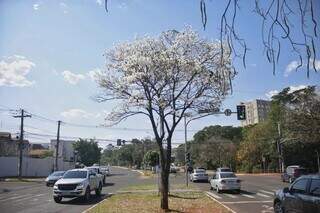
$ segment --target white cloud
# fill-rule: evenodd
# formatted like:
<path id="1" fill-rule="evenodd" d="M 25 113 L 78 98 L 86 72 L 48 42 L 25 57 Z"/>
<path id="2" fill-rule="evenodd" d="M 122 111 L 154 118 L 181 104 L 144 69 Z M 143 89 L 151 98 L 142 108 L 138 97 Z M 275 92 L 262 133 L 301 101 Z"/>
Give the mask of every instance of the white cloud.
<path id="1" fill-rule="evenodd" d="M 60 9 L 64 12 L 62 13 L 67 14 L 69 12 L 69 8 L 67 4 L 63 2 L 61 2 L 59 3 Z"/>
<path id="2" fill-rule="evenodd" d="M 278 94 L 280 92 L 277 90 L 272 90 L 270 91 L 265 94 L 267 98 L 271 99 L 272 97 L 273 96 Z"/>
<path id="3" fill-rule="evenodd" d="M 102 72 L 101 71 L 99 68 L 96 68 L 92 70 L 87 73 L 88 77 L 89 76 L 92 81 L 96 81 L 98 77 L 98 74 Z"/>
<path id="4" fill-rule="evenodd" d="M 128 5 L 124 2 L 121 2 L 120 5 L 119 3 L 117 7 L 122 10 L 124 10 L 128 9 Z"/>
<path id="5" fill-rule="evenodd" d="M 102 4 L 102 0 L 96 0 L 96 3 L 101 6 Z"/>
<path id="6" fill-rule="evenodd" d="M 290 86 L 289 94 L 290 93 L 295 92 L 295 91 L 306 88 L 308 86 L 304 85 L 299 85 L 297 86 Z"/>
<path id="7" fill-rule="evenodd" d="M 77 108 L 73 108 L 65 111 L 61 113 L 62 116 L 69 119 L 89 118 L 96 118 L 105 117 L 105 116 L 108 112 L 104 110 L 102 112 L 96 113 L 91 113 L 86 111 L 82 109 Z"/>
<path id="8" fill-rule="evenodd" d="M 299 66 L 300 62 L 296 61 L 291 61 L 287 66 L 285 70 L 284 76 L 287 77 L 288 77 L 291 72 L 295 70 L 297 70 L 295 69 Z"/>
<path id="9" fill-rule="evenodd" d="M 289 86 L 290 89 L 289 92 L 290 93 L 294 92 L 298 90 L 303 89 L 307 87 L 306 85 L 300 85 L 296 86 Z M 277 90 L 272 90 L 268 92 L 264 95 L 269 99 L 273 98 L 271 97 L 278 94 L 280 92 Z"/>
<path id="10" fill-rule="evenodd" d="M 77 118 L 86 118 L 93 117 L 94 115 L 94 114 L 84 111 L 86 110 L 79 109 L 73 108 L 75 109 L 70 109 L 61 113 L 61 114 L 63 117 L 72 119 Z"/>
<path id="11" fill-rule="evenodd" d="M 66 70 L 62 72 L 62 74 L 64 78 L 64 80 L 73 85 L 75 85 L 81 80 L 85 79 L 85 76 L 81 74 L 77 74 L 70 72 L 72 71 Z"/>
<path id="12" fill-rule="evenodd" d="M 284 76 L 287 77 L 292 73 L 292 71 L 296 70 L 296 69 L 300 64 L 300 62 L 298 61 L 291 61 L 287 66 L 284 73 Z M 320 69 L 320 60 L 315 60 L 315 67 L 318 72 Z M 310 59 L 309 63 L 310 69 L 313 69 L 313 61 Z M 306 68 L 306 63 L 303 63 L 302 67 Z"/>
<path id="13" fill-rule="evenodd" d="M 26 78 L 27 74 L 36 66 L 33 62 L 25 58 L 24 56 L 23 56 L 16 55 L 5 58 L 5 60 L 0 61 L 0 86 L 21 87 L 27 87 L 32 85 L 36 82 L 32 81 L 31 81 Z"/>
<path id="14" fill-rule="evenodd" d="M 40 4 L 33 4 L 33 10 L 39 10 L 39 8 Z"/>

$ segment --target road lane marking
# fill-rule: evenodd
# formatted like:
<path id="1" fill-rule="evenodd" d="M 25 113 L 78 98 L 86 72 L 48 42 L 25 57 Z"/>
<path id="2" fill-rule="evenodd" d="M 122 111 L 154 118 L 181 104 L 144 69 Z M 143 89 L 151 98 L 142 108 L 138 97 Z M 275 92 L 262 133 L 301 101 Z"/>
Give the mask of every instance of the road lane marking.
<path id="1" fill-rule="evenodd" d="M 249 198 L 254 199 L 255 197 L 251 195 L 245 194 L 241 194 L 241 195 L 246 197 Z"/>
<path id="2" fill-rule="evenodd" d="M 37 197 L 39 197 L 47 194 L 39 194 L 37 195 L 31 195 L 27 197 L 19 199 L 13 201 L 13 204 L 15 202 L 19 202 L 24 200 L 31 199 Z"/>
<path id="3" fill-rule="evenodd" d="M 227 202 L 222 202 L 220 203 L 227 204 L 245 204 L 260 203 L 273 203 L 273 201 L 271 200 L 267 200 L 269 201 L 241 201 Z"/>
<path id="4" fill-rule="evenodd" d="M 267 191 L 263 190 L 259 190 L 260 192 L 272 195 L 274 195 L 274 192 Z"/>
<path id="5" fill-rule="evenodd" d="M 218 203 L 224 207 L 232 213 L 236 213 L 236 211 L 235 211 L 221 202 L 216 199 L 212 196 L 210 195 L 215 195 L 213 193 L 206 191 L 206 196 L 213 200 L 214 201 Z"/>
<path id="6" fill-rule="evenodd" d="M 258 192 L 257 194 L 256 192 L 257 195 L 262 197 L 269 198 L 271 197 L 268 195 L 263 194 Z"/>
<path id="7" fill-rule="evenodd" d="M 8 199 L 4 199 L 0 200 L 0 202 L 6 201 L 9 200 L 21 198 L 27 196 L 31 195 L 30 194 L 26 194 L 24 195 L 17 196 L 6 198 Z"/>
<path id="8" fill-rule="evenodd" d="M 211 192 L 207 192 L 209 195 L 217 199 L 221 199 L 223 198 Z"/>
<path id="9" fill-rule="evenodd" d="M 223 194 L 226 195 L 228 197 L 233 198 L 237 198 L 237 196 L 229 194 Z"/>

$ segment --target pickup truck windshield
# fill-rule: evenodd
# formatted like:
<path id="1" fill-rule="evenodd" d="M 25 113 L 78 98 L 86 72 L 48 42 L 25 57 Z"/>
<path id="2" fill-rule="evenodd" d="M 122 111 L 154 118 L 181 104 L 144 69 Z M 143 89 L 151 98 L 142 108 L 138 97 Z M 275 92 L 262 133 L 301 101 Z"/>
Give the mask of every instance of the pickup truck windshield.
<path id="1" fill-rule="evenodd" d="M 87 176 L 87 171 L 69 171 L 65 173 L 63 177 L 64 179 L 69 178 L 86 178 Z"/>

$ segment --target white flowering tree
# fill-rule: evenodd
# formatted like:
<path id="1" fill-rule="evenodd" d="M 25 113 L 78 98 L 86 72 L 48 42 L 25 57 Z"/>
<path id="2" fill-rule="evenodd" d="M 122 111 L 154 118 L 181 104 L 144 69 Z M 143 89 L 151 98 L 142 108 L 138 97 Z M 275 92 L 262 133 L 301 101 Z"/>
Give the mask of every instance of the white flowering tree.
<path id="1" fill-rule="evenodd" d="M 171 142 L 175 129 L 186 113 L 193 113 L 205 109 L 219 107 L 231 88 L 230 84 L 235 75 L 230 63 L 229 54 L 224 54 L 222 59 L 220 55 L 220 42 L 211 42 L 201 38 L 188 26 L 184 31 L 178 32 L 174 30 L 165 32 L 156 38 L 146 37 L 137 39 L 131 42 L 120 44 L 106 52 L 106 69 L 97 75 L 97 81 L 103 91 L 103 95 L 98 97 L 98 101 L 118 100 L 117 105 L 107 118 L 115 124 L 131 116 L 139 114 L 145 115 L 149 119 L 159 148 L 161 169 L 161 182 L 160 186 L 161 198 L 161 209 L 168 209 L 168 187 L 171 153 Z"/>

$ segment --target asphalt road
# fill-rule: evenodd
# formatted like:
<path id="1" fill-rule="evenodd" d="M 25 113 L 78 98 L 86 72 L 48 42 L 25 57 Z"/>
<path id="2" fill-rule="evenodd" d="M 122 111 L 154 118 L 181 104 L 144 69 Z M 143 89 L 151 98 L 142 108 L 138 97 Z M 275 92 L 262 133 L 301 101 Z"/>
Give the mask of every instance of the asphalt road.
<path id="1" fill-rule="evenodd" d="M 52 196 L 52 187 L 48 187 L 42 182 L 0 182 L 0 213 L 7 213 L 41 213 L 45 212 L 50 213 L 56 212 L 71 213 L 79 213 L 111 195 L 121 188 L 130 185 L 142 184 L 147 181 L 139 178 L 140 174 L 134 171 L 112 167 L 111 171 L 112 175 L 108 177 L 106 185 L 103 187 L 102 196 L 100 197 L 95 196 L 93 191 L 90 201 L 85 203 L 84 204 L 80 198 L 64 198 L 61 204 L 55 203 Z"/>
<path id="2" fill-rule="evenodd" d="M 190 183 L 203 191 L 207 191 L 214 199 L 220 202 L 233 210 L 238 213 L 269 213 L 273 212 L 273 197 L 275 191 L 284 187 L 288 186 L 288 184 L 281 181 L 279 175 L 241 175 L 237 176 L 242 180 L 241 190 L 240 194 L 229 192 L 218 193 L 214 191 L 210 190 L 210 183 Z"/>
<path id="3" fill-rule="evenodd" d="M 157 183 L 157 178 L 142 178 L 138 172 L 127 169 L 112 167 L 111 174 L 107 179 L 107 184 L 103 187 L 102 196 L 98 197 L 93 194 L 89 202 L 84 203 L 80 198 L 64 198 L 61 204 L 54 203 L 52 196 L 52 187 L 48 187 L 42 182 L 37 183 L 33 182 L 0 182 L 0 212 L 5 213 L 15 213 L 22 212 L 26 213 L 49 212 L 49 213 L 56 212 L 81 212 L 89 208 L 103 199 L 115 193 L 122 188 L 132 185 L 147 184 Z M 242 185 L 242 189 L 240 194 L 230 193 L 223 193 L 219 194 L 214 191 L 211 191 L 209 183 L 189 183 L 194 186 L 203 191 L 208 192 L 216 200 L 227 206 L 236 212 L 241 213 L 266 213 L 273 212 L 272 202 L 274 191 L 289 185 L 281 182 L 279 176 L 275 175 L 241 175 L 239 179 L 243 180 Z M 170 174 L 170 184 L 185 184 L 185 178 L 184 173 Z"/>

